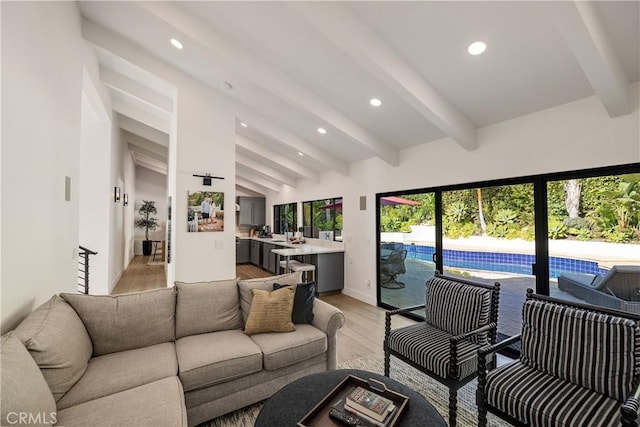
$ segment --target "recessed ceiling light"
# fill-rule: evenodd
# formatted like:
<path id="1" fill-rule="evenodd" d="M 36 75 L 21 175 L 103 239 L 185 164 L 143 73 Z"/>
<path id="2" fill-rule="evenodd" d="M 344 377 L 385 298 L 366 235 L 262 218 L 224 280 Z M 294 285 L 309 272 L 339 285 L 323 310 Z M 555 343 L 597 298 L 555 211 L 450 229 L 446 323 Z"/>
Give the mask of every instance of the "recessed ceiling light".
<path id="1" fill-rule="evenodd" d="M 304 156 L 304 153 L 303 153 L 299 151 L 297 154 L 300 156 Z"/>
<path id="2" fill-rule="evenodd" d="M 178 49 L 183 49 L 183 44 L 178 40 L 174 38 L 173 37 L 170 41 L 173 46 Z"/>
<path id="3" fill-rule="evenodd" d="M 247 128 L 248 126 L 246 123 L 242 122 L 240 122 L 240 125 L 243 127 Z"/>
<path id="4" fill-rule="evenodd" d="M 479 55 L 483 53 L 486 49 L 486 44 L 480 41 L 478 41 L 469 45 L 467 50 L 469 54 L 474 55 Z"/>
<path id="5" fill-rule="evenodd" d="M 321 127 L 316 130 L 321 134 L 325 134 L 327 133 L 326 129 L 325 129 Z"/>
<path id="6" fill-rule="evenodd" d="M 376 98 L 373 98 L 369 101 L 372 106 L 377 107 L 381 106 L 382 102 L 380 99 Z"/>

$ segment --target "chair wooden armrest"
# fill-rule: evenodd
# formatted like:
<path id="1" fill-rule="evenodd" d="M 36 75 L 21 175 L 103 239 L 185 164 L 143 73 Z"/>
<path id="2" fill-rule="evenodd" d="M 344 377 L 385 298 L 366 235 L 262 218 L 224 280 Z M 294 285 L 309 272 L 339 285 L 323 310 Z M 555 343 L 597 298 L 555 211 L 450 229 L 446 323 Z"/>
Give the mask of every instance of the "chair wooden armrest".
<path id="1" fill-rule="evenodd" d="M 622 426 L 627 427 L 638 427 L 637 420 L 640 410 L 640 383 L 636 388 L 633 394 L 629 396 L 621 407 L 621 420 Z"/>
<path id="2" fill-rule="evenodd" d="M 478 355 L 486 357 L 488 355 L 494 353 L 511 345 L 521 340 L 521 334 L 513 336 L 493 345 L 486 346 L 478 349 Z"/>
<path id="3" fill-rule="evenodd" d="M 474 335 L 481 334 L 479 333 L 487 332 L 498 327 L 495 321 L 484 326 L 468 332 L 460 335 L 455 336 L 450 338 L 451 343 L 455 344 L 468 338 Z"/>
<path id="4" fill-rule="evenodd" d="M 425 308 L 426 306 L 425 304 L 417 306 L 398 309 L 385 312 L 385 338 L 384 340 L 385 346 L 391 330 L 391 316 L 395 315 L 408 313 L 416 310 Z"/>

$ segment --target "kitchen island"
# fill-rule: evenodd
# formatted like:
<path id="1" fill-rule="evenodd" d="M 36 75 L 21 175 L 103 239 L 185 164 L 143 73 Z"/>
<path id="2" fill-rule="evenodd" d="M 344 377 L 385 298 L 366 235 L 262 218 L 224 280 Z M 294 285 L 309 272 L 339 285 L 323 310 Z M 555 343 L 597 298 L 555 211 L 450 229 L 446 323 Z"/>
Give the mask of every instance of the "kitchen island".
<path id="1" fill-rule="evenodd" d="M 252 244 L 261 244 L 261 260 L 257 261 L 262 268 L 273 273 L 279 273 L 280 260 L 288 260 L 296 258 L 301 262 L 315 265 L 315 271 L 316 291 L 320 294 L 325 294 L 329 292 L 340 292 L 344 286 L 344 249 L 340 247 L 323 246 L 310 243 L 293 244 L 283 239 L 273 238 L 260 238 L 252 237 Z M 252 246 L 252 259 L 254 248 Z"/>

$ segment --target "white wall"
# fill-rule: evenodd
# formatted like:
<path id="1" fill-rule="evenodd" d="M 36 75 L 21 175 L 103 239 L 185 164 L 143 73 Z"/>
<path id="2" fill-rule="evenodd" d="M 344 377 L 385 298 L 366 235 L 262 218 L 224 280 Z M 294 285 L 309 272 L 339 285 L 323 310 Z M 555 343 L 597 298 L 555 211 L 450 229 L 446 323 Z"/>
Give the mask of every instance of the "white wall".
<path id="1" fill-rule="evenodd" d="M 80 35 L 80 17 L 76 4 L 71 2 L 2 2 L 2 150 L 2 308 L 2 333 L 13 328 L 26 314 L 58 292 L 75 292 L 77 280 L 78 212 L 78 189 L 81 99 L 83 59 L 83 45 Z M 71 177 L 71 201 L 65 201 L 65 176 Z"/>
<path id="2" fill-rule="evenodd" d="M 136 166 L 130 150 L 123 150 L 123 164 L 125 180 L 123 190 L 123 194 L 127 194 L 129 201 L 128 206 L 124 206 L 124 201 L 123 199 L 124 219 L 124 232 L 123 241 L 124 245 L 123 264 L 125 270 L 135 255 L 135 241 L 134 232 L 135 228 L 134 224 L 136 212 L 135 208 L 136 192 Z"/>
<path id="3" fill-rule="evenodd" d="M 176 237 L 173 251 L 175 262 L 175 280 L 188 281 L 199 281 L 235 278 L 235 116 L 231 107 L 220 93 L 189 79 L 177 81 L 178 93 L 176 135 L 177 139 L 176 156 L 176 181 L 174 225 Z M 224 208 L 226 225 L 223 232 L 187 232 L 187 192 L 206 191 L 224 192 L 225 200 Z M 201 178 L 193 177 L 193 173 L 208 173 L 226 178 L 222 180 L 213 180 L 213 186 L 203 186 Z"/>
<path id="4" fill-rule="evenodd" d="M 109 207 L 109 261 L 108 280 L 109 286 L 108 291 L 109 295 L 122 275 L 126 266 L 124 262 L 125 244 L 124 214 L 125 210 L 123 199 L 125 184 L 124 152 L 127 151 L 119 127 L 116 114 L 114 116 L 111 123 L 110 137 L 109 170 L 109 178 L 110 191 L 105 194 L 110 194 Z M 120 201 L 114 202 L 113 194 L 115 186 L 120 189 Z"/>
<path id="5" fill-rule="evenodd" d="M 143 200 L 154 201 L 158 212 L 153 216 L 158 220 L 159 226 L 155 231 L 149 231 L 149 238 L 152 240 L 164 240 L 166 231 L 167 205 L 167 180 L 165 175 L 140 166 L 136 166 L 135 180 L 136 196 L 134 203 L 135 220 L 139 218 L 138 210 L 143 203 Z M 136 227 L 134 232 L 135 246 L 135 255 L 142 255 L 142 242 L 145 238 L 145 231 Z"/>
<path id="6" fill-rule="evenodd" d="M 113 203 L 112 196 L 113 189 L 110 189 L 109 162 L 110 157 L 111 125 L 109 118 L 96 100 L 94 87 L 89 76 L 85 72 L 81 108 L 81 139 L 78 183 L 79 219 L 79 245 L 98 253 L 90 257 L 90 294 L 109 294 L 109 284 L 110 204 Z"/>
<path id="7" fill-rule="evenodd" d="M 345 259 L 345 293 L 372 304 L 376 303 L 376 261 L 375 194 L 390 191 L 414 189 L 503 178 L 631 163 L 640 161 L 639 142 L 640 117 L 638 113 L 639 85 L 634 83 L 632 89 L 636 103 L 631 114 L 613 119 L 609 117 L 597 98 L 591 97 L 480 129 L 478 150 L 468 152 L 448 138 L 401 151 L 399 167 L 392 167 L 376 158 L 352 164 L 348 178 L 332 172 L 324 173 L 319 184 L 303 180 L 296 189 L 285 187 L 282 192 L 269 194 L 267 200 L 267 212 L 270 216 L 273 204 L 319 199 L 327 197 L 343 196 Z M 359 211 L 359 198 L 364 194 L 367 198 L 367 211 Z M 343 189 L 341 194 L 336 194 L 335 188 Z"/>

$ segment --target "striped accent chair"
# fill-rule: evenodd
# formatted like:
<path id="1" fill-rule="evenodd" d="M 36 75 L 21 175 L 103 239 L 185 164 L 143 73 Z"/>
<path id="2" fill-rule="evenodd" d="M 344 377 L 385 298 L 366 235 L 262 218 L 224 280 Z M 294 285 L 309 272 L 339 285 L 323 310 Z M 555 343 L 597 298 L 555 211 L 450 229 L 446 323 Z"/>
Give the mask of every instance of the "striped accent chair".
<path id="1" fill-rule="evenodd" d="M 495 345 L 483 348 L 478 352 L 479 372 L 477 398 L 480 427 L 487 426 L 487 411 L 491 412 L 517 426 L 579 426 L 583 427 L 636 426 L 640 392 L 638 386 L 640 375 L 640 316 L 628 313 L 536 295 L 529 288 L 523 310 L 522 333 Z M 484 362 L 489 355 L 520 340 L 521 354 L 519 359 L 491 371 Z"/>
<path id="2" fill-rule="evenodd" d="M 445 385 L 449 388 L 449 426 L 456 427 L 457 390 L 477 376 L 477 352 L 479 348 L 495 342 L 498 313 L 499 294 L 500 284 L 487 285 L 470 281 L 456 277 L 444 276 L 437 273 L 426 282 L 426 301 L 424 305 L 390 311 L 386 313 L 384 348 L 385 356 L 384 364 L 385 376 L 390 374 L 390 356 L 394 356 Z M 425 321 L 406 327 L 391 330 L 391 320 L 393 315 L 406 314 L 419 309 L 425 309 Z"/>

